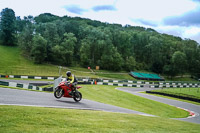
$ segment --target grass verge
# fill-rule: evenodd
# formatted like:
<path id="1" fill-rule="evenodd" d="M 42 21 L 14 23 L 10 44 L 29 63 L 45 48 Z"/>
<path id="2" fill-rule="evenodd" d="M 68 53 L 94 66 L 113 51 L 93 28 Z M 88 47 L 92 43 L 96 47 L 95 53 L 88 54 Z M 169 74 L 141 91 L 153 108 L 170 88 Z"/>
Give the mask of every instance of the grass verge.
<path id="1" fill-rule="evenodd" d="M 144 132 L 153 133 L 176 132 L 185 133 L 198 133 L 200 129 L 199 124 L 195 124 L 181 121 L 168 119 L 164 118 L 154 117 L 149 117 L 131 114 L 113 113 L 108 112 L 92 111 L 81 110 L 61 109 L 50 108 L 34 107 L 10 106 L 0 106 L 0 131 L 6 133 L 15 132 L 19 133 L 24 132 L 30 132 L 28 133 L 37 132 L 51 133 L 62 132 L 81 132 L 86 133 L 91 132 L 102 132 L 109 133 L 116 132 L 114 133 L 129 132 L 137 132 L 146 133 Z"/>
<path id="2" fill-rule="evenodd" d="M 148 93 L 144 92 L 140 92 L 140 93 L 144 93 L 150 95 L 154 95 L 160 97 L 171 99 L 181 101 L 190 103 L 198 105 L 200 105 L 200 103 L 192 101 L 181 99 L 168 96 L 161 95 L 157 94 Z"/>
<path id="3" fill-rule="evenodd" d="M 199 102 L 200 100 L 200 89 L 198 88 L 170 88 L 166 89 L 162 89 L 149 91 L 152 93 L 160 93 L 161 95 L 165 95 L 178 98 L 183 99 L 189 100 L 192 101 Z"/>
<path id="4" fill-rule="evenodd" d="M 146 99 L 138 96 L 133 95 L 129 93 L 124 92 L 114 89 L 117 87 L 116 86 L 96 85 L 80 85 L 84 87 L 80 89 L 80 90 L 83 95 L 83 98 L 99 102 L 113 105 L 121 107 L 138 111 L 143 112 L 148 114 L 152 114 L 157 116 L 169 118 L 183 118 L 188 116 L 189 115 L 188 112 L 185 111 L 177 108 L 176 107 L 165 104 L 151 100 Z"/>
<path id="5" fill-rule="evenodd" d="M 34 64 L 33 61 L 23 57 L 19 48 L 17 47 L 12 47 L 4 46 L 0 45 L 0 54 L 1 52 L 0 59 L 0 74 L 11 75 L 25 75 L 44 76 L 58 76 L 59 74 L 59 67 L 55 65 L 47 64 Z M 122 74 L 111 71 L 108 71 L 100 70 L 96 72 L 100 72 L 100 74 L 96 74 L 91 72 L 91 71 L 86 68 L 76 67 L 69 67 L 65 68 L 65 67 L 61 69 L 61 73 L 62 75 L 66 75 L 66 71 L 70 70 L 74 74 L 77 76 L 82 77 L 101 78 L 113 78 L 113 77 L 117 79 L 133 79 L 131 80 L 135 79 L 133 78 L 127 74 Z M 101 74 L 102 71 L 105 74 Z M 113 76 L 110 76 L 110 72 L 111 74 Z"/>

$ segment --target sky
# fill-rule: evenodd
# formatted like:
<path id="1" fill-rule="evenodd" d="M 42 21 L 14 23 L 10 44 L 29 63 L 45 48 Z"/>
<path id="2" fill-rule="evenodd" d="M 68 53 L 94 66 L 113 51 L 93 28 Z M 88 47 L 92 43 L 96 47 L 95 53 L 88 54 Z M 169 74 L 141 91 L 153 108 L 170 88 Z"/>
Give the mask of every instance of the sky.
<path id="1" fill-rule="evenodd" d="M 134 26 L 142 26 L 146 28 L 152 28 L 159 32 L 181 37 L 183 39 L 191 39 L 197 41 L 200 45 L 200 0 L 0 0 L 0 11 L 5 8 L 10 8 L 14 10 L 16 16 L 20 16 L 22 18 L 29 15 L 36 16 L 43 13 L 50 13 L 61 17 L 67 15 L 67 16 L 76 17 L 88 18 L 94 20 L 98 20 L 102 22 L 113 23 L 125 25 L 128 24 Z"/>

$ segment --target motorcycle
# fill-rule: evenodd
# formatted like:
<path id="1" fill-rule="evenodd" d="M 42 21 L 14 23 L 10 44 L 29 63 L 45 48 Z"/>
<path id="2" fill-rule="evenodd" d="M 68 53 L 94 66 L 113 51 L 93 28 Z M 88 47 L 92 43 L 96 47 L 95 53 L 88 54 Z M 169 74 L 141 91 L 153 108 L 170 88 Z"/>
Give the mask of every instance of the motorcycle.
<path id="1" fill-rule="evenodd" d="M 74 98 L 72 99 L 75 99 L 73 100 L 77 102 L 81 101 L 82 97 L 81 91 L 80 93 L 78 90 L 79 89 L 83 87 L 79 86 L 78 86 L 73 89 L 75 90 L 72 90 L 72 84 L 68 83 L 70 82 L 62 81 L 64 82 L 60 82 L 58 86 L 56 87 L 54 92 L 54 96 L 58 99 L 62 97 Z"/>

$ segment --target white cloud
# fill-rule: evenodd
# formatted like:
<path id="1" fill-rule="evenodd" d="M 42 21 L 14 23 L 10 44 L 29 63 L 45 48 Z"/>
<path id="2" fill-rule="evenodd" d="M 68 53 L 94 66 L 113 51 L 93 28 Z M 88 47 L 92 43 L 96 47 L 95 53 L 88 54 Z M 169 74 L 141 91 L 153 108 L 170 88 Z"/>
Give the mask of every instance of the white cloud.
<path id="1" fill-rule="evenodd" d="M 155 21 L 160 21 L 165 17 L 175 15 L 179 15 L 183 13 L 193 9 L 197 6 L 194 2 L 186 0 L 145 0 L 119 0 L 116 5 L 119 10 L 120 10 L 121 14 L 125 15 L 128 17 L 139 19 L 141 18 L 143 19 Z"/>
<path id="2" fill-rule="evenodd" d="M 185 31 L 183 35 L 186 36 L 190 37 L 196 35 L 196 34 L 200 34 L 200 28 L 198 27 L 197 27 L 191 26 L 193 27 L 188 27 Z"/>
<path id="3" fill-rule="evenodd" d="M 157 31 L 161 33 L 166 33 L 172 35 L 182 37 L 180 38 L 185 39 L 187 38 L 196 40 L 199 44 L 200 42 L 200 28 L 198 27 L 191 26 L 189 27 L 172 26 L 171 26 L 160 26 L 156 28 Z"/>
<path id="4" fill-rule="evenodd" d="M 182 15 L 187 12 L 198 8 L 196 7 L 200 5 L 200 3 L 196 2 L 192 0 L 0 0 L 0 10 L 1 10 L 7 7 L 13 9 L 15 12 L 16 16 L 22 16 L 20 17 L 31 15 L 36 16 L 42 13 L 51 13 L 55 15 L 62 16 L 67 15 L 72 17 L 77 16 L 85 18 L 89 18 L 95 20 L 112 23 L 118 23 L 123 25 L 128 24 L 135 26 L 142 26 L 152 28 L 160 32 L 180 36 L 183 38 L 195 38 L 195 40 L 198 40 L 197 37 L 200 33 L 200 29 L 196 27 L 166 26 L 162 23 L 163 19 L 169 16 L 173 16 Z M 76 12 L 72 13 L 66 10 L 66 6 L 70 6 L 73 5 L 77 6 L 81 8 L 79 9 L 88 10 L 79 14 L 75 14 Z M 108 5 L 115 7 L 116 10 L 104 11 L 96 12 L 92 9 L 97 6 L 103 6 Z"/>

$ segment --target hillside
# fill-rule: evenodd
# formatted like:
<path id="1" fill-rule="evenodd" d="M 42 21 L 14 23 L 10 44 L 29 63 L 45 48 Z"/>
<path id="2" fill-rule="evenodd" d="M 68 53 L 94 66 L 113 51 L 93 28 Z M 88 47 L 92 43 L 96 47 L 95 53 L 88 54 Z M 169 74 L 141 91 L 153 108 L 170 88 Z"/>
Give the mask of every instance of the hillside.
<path id="1" fill-rule="evenodd" d="M 20 49 L 17 47 L 12 47 L 4 46 L 0 45 L 0 74 L 17 75 L 25 75 L 44 76 L 59 76 L 59 67 L 55 65 L 47 64 L 36 64 L 31 60 L 29 60 L 22 56 L 21 53 Z M 106 70 L 93 70 L 94 72 L 91 71 L 86 68 L 80 67 L 65 67 L 61 69 L 61 73 L 64 77 L 65 76 L 65 72 L 69 70 L 77 76 L 80 77 L 100 78 L 122 79 L 135 80 L 137 80 L 133 78 L 125 71 L 121 71 L 117 72 Z M 170 79 L 172 78 L 166 78 L 166 80 L 181 81 L 195 81 L 189 77 L 185 78 L 186 77 L 178 77 L 180 78 L 176 78 Z M 144 71 L 143 72 L 150 73 L 152 72 Z"/>
<path id="2" fill-rule="evenodd" d="M 31 60 L 29 60 L 22 56 L 19 48 L 17 47 L 12 47 L 4 46 L 0 45 L 0 74 L 19 75 L 26 75 L 45 76 L 59 76 L 59 70 L 58 66 L 49 64 L 36 64 Z M 119 74 L 115 72 L 109 71 L 107 71 L 101 70 L 97 72 L 103 72 L 100 74 L 94 74 L 89 70 L 87 68 L 75 67 L 68 67 L 66 68 L 62 68 L 62 76 L 63 74 L 65 77 L 65 72 L 68 70 L 72 71 L 76 76 L 88 77 L 97 78 L 108 78 L 125 79 L 129 79 L 134 80 L 133 78 L 129 76 L 127 72 L 122 72 L 125 74 Z"/>
<path id="3" fill-rule="evenodd" d="M 66 16 L 61 17 L 48 13 L 41 14 L 35 17 L 31 16 L 25 17 L 24 19 L 16 18 L 13 9 L 8 9 L 12 14 L 12 18 L 8 16 L 5 16 L 1 24 L 4 30 L 0 30 L 1 39 L 0 41 L 0 45 L 7 45 L 11 46 L 16 45 L 25 53 L 27 57 L 31 57 L 34 63 L 41 64 L 47 63 L 54 64 L 61 66 L 80 66 L 85 68 L 89 67 L 94 68 L 99 65 L 101 69 L 118 72 L 123 71 L 138 71 L 143 70 L 160 74 L 172 77 L 179 75 L 191 75 L 200 78 L 200 46 L 196 41 L 188 39 L 183 39 L 179 37 L 160 33 L 153 29 L 143 27 L 127 25 L 123 26 L 119 24 L 110 24 L 83 18 Z M 6 29 L 10 29 L 9 34 L 8 34 Z M 6 25 L 9 21 L 10 25 Z M 2 35 L 10 35 L 5 37 Z M 98 76 L 104 76 L 103 74 Z"/>

